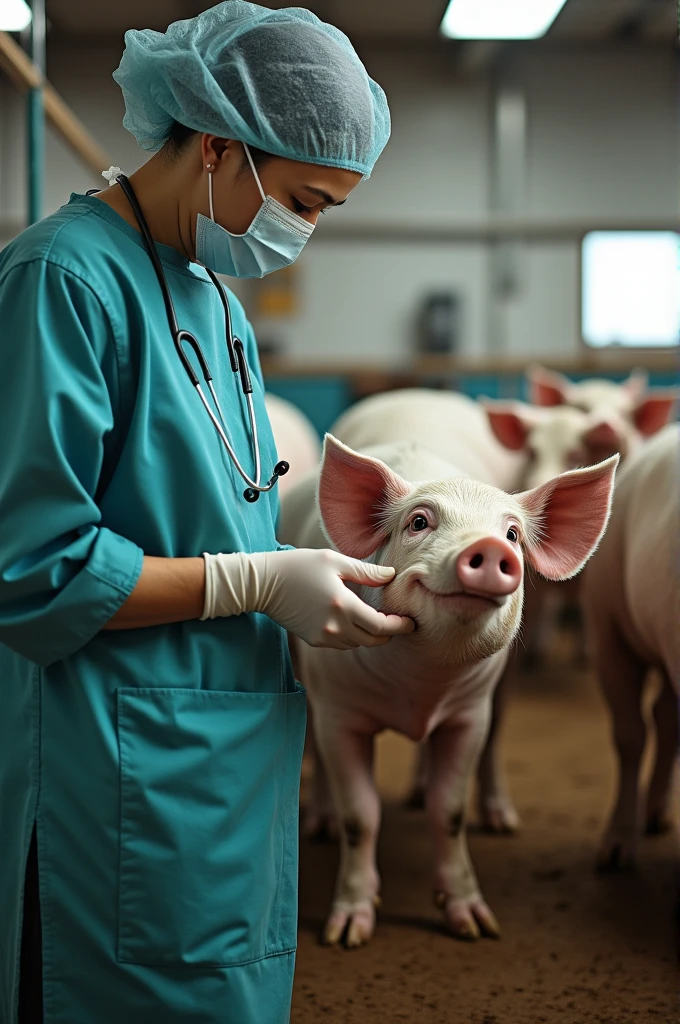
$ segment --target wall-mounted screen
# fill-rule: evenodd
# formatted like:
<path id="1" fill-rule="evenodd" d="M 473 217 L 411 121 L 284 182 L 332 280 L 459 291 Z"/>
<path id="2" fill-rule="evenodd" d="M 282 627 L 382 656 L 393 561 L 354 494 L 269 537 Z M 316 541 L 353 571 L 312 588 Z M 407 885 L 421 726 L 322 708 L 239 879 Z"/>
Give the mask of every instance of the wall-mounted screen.
<path id="1" fill-rule="evenodd" d="M 678 345 L 680 332 L 680 234 L 674 232 L 616 231 L 593 231 L 584 236 L 582 247 L 582 337 L 588 346 L 665 347 Z"/>

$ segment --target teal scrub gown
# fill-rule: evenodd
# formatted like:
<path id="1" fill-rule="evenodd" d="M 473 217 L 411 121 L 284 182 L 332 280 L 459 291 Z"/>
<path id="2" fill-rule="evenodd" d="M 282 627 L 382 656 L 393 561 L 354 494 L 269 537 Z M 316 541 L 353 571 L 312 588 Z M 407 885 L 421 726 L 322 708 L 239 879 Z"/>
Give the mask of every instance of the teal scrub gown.
<path id="1" fill-rule="evenodd" d="M 16 1021 L 23 891 L 29 839 L 36 828 L 42 934 L 45 1024 L 284 1024 L 289 1020 L 297 926 L 298 790 L 305 724 L 305 696 L 292 675 L 285 634 L 271 619 L 258 614 L 121 631 L 101 631 L 134 588 L 145 556 L 181 557 L 275 549 L 276 491 L 248 505 L 238 476 L 175 352 L 157 279 L 138 232 L 97 197 L 73 195 L 66 206 L 19 236 L 0 255 L 0 882 L 0 1023 Z M 227 358 L 222 304 L 206 272 L 169 247 L 158 247 L 181 327 L 195 333 L 210 365 L 233 445 L 247 472 L 254 468 L 246 405 Z M 243 341 L 251 373 L 266 476 L 278 460 L 263 401 L 263 385 L 253 333 L 236 298 L 230 295 L 235 335 Z"/>

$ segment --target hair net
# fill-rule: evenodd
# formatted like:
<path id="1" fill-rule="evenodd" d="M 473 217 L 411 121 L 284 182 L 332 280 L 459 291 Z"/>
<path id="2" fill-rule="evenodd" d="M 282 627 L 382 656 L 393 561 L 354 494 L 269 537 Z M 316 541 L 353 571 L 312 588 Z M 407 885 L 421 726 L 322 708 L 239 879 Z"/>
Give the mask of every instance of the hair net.
<path id="1" fill-rule="evenodd" d="M 296 160 L 350 169 L 368 176 L 390 135 L 390 115 L 384 91 L 369 77 L 346 35 L 301 7 L 273 10 L 240 0 L 226 0 L 196 17 L 171 24 L 165 33 L 148 30 L 128 30 L 121 62 L 113 77 L 123 90 L 126 112 L 123 123 L 144 150 L 157 151 L 168 138 L 174 120 L 194 130 L 236 139 L 275 155 Z"/>

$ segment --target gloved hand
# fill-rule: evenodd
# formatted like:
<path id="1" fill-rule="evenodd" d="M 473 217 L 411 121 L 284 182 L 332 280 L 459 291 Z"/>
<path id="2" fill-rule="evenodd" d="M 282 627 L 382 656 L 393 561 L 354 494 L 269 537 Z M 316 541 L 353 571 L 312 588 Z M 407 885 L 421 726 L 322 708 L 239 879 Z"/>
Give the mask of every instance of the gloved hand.
<path id="1" fill-rule="evenodd" d="M 344 585 L 343 581 L 377 587 L 389 583 L 394 576 L 394 569 L 362 562 L 330 550 L 299 549 L 251 554 L 204 554 L 206 569 L 205 603 L 202 620 L 248 612 L 262 612 L 312 646 L 345 649 L 386 644 L 393 635 L 409 633 L 416 627 L 412 620 L 398 615 L 385 615 L 370 607 Z"/>

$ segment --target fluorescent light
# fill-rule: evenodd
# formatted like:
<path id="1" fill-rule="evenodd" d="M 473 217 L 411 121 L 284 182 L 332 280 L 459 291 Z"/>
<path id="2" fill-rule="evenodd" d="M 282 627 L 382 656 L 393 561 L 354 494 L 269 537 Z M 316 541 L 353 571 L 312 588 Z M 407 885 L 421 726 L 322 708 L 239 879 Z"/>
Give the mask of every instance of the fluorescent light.
<path id="1" fill-rule="evenodd" d="M 521 39 L 538 38 L 546 33 L 567 0 L 450 0 L 440 27 L 442 34 L 451 38 L 472 39 Z"/>
<path id="2" fill-rule="evenodd" d="M 32 19 L 32 12 L 24 0 L 0 0 L 0 30 L 10 32 L 19 32 L 27 28 Z"/>

